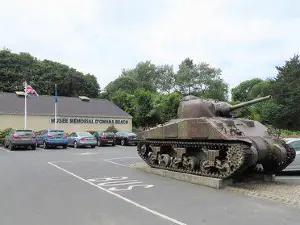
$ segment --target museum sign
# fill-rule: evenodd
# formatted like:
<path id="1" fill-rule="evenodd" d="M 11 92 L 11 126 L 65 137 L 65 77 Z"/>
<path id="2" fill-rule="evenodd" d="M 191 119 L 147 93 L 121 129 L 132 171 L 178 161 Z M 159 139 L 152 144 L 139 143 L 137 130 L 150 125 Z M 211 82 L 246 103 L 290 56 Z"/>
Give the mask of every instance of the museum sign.
<path id="1" fill-rule="evenodd" d="M 57 123 L 76 124 L 128 124 L 128 120 L 120 119 L 102 119 L 84 118 L 57 118 Z M 50 122 L 53 123 L 55 123 L 55 118 L 51 118 Z"/>

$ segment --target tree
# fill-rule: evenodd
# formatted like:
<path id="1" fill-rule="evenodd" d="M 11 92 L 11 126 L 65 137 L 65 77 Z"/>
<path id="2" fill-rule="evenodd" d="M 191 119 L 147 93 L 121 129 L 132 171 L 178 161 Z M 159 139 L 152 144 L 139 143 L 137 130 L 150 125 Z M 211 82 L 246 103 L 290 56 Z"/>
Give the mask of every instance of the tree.
<path id="1" fill-rule="evenodd" d="M 232 100 L 235 101 L 240 101 L 242 102 L 250 100 L 252 96 L 250 94 L 254 86 L 263 82 L 265 82 L 261 79 L 259 78 L 255 78 L 253 79 L 244 81 L 237 86 L 238 87 L 233 88 L 231 92 L 232 94 Z M 253 96 L 253 93 L 252 94 Z"/>
<path id="2" fill-rule="evenodd" d="M 135 106 L 135 97 L 134 95 L 121 90 L 119 90 L 112 95 L 111 100 L 115 104 L 120 108 L 132 116 L 133 118 L 132 122 L 133 126 L 137 126 L 137 123 L 135 115 L 136 115 Z"/>
<path id="3" fill-rule="evenodd" d="M 79 95 L 85 95 L 92 98 L 95 98 L 99 96 L 100 87 L 95 76 L 90 74 L 84 74 L 63 64 L 49 60 L 39 60 L 28 53 L 15 54 L 8 50 L 0 50 L 0 91 L 8 92 L 12 92 L 23 89 L 23 82 L 26 81 L 35 88 L 38 93 L 44 95 L 54 95 L 54 84 L 57 84 L 58 88 L 58 94 L 62 96 L 69 96 L 76 97 Z"/>
<path id="4" fill-rule="evenodd" d="M 135 106 L 137 125 L 140 127 L 144 128 L 148 127 L 155 126 L 159 120 L 159 116 L 155 110 L 153 106 L 153 93 L 148 90 L 140 89 L 138 89 L 135 93 Z"/>
<path id="5" fill-rule="evenodd" d="M 124 91 L 124 92 L 132 94 L 137 90 L 138 86 L 139 86 L 137 81 L 131 77 L 124 76 L 120 76 L 115 80 L 111 82 L 106 86 L 105 90 L 109 97 L 110 98 L 118 91 Z"/>
<path id="6" fill-rule="evenodd" d="M 155 96 L 153 100 L 153 109 L 158 117 L 157 123 L 163 124 L 164 123 L 173 119 L 177 118 L 179 103 L 180 103 L 181 95 L 178 93 L 171 93 L 169 94 L 160 94 Z"/>
<path id="7" fill-rule="evenodd" d="M 173 66 L 168 65 L 164 65 L 162 66 L 158 66 L 157 69 L 158 78 L 156 82 L 157 90 L 162 93 L 170 93 L 173 89 L 174 91 L 175 81 L 175 74 L 173 70 Z"/>
<path id="8" fill-rule="evenodd" d="M 179 70 L 176 75 L 175 80 L 176 87 L 178 91 L 184 95 L 188 95 L 196 91 L 193 88 L 195 84 L 195 80 L 197 76 L 196 65 L 195 66 L 192 59 L 186 58 L 179 66 Z"/>
<path id="9" fill-rule="evenodd" d="M 269 95 L 271 95 L 271 90 L 272 86 L 271 79 L 266 79 L 268 80 L 264 80 L 261 82 L 259 82 L 252 87 L 248 95 L 249 99 L 255 99 L 253 98 L 263 97 Z"/>
<path id="10" fill-rule="evenodd" d="M 156 92 L 157 89 L 156 86 L 157 81 L 159 78 L 157 71 L 156 66 L 149 61 L 145 61 L 147 62 L 142 62 L 138 63 L 134 69 L 127 70 L 123 70 L 122 72 L 122 76 L 131 78 L 137 82 L 138 84 L 138 88 L 146 90 L 153 92 Z"/>
<path id="11" fill-rule="evenodd" d="M 202 95 L 204 98 L 208 98 L 215 99 L 221 101 L 228 101 L 228 85 L 224 83 L 222 79 L 217 79 L 219 80 L 213 80 L 207 81 L 207 87 L 206 89 L 202 91 Z"/>
<path id="12" fill-rule="evenodd" d="M 300 130 L 300 109 L 297 104 L 300 102 L 300 88 L 299 84 L 300 78 L 300 66 L 299 55 L 294 55 L 290 60 L 286 61 L 284 66 L 277 66 L 278 74 L 272 82 L 272 86 L 271 91 L 273 98 L 277 106 L 276 108 L 277 112 L 274 119 L 276 124 L 277 124 L 278 128 L 294 130 Z"/>
<path id="13" fill-rule="evenodd" d="M 270 94 L 271 84 L 271 79 L 263 80 L 257 77 L 252 79 L 241 82 L 238 86 L 232 89 L 232 100 L 233 100 L 232 104 L 236 104 L 241 102 L 245 102 L 257 98 L 266 96 Z M 244 107 L 236 111 L 236 116 L 243 117 L 255 120 L 260 120 L 261 122 L 265 122 L 269 123 L 271 120 L 267 118 L 268 112 L 267 114 L 266 108 L 269 108 L 270 104 L 270 100 L 262 102 L 252 105 Z"/>
<path id="14" fill-rule="evenodd" d="M 202 62 L 198 64 L 194 64 L 192 59 L 187 58 L 179 65 L 179 69 L 176 75 L 175 79 L 176 89 L 183 95 L 195 95 L 201 97 L 207 98 L 208 97 L 223 100 L 227 99 L 228 89 L 228 85 L 224 83 L 222 79 L 220 78 L 221 74 L 221 69 L 211 67 L 208 63 Z"/>

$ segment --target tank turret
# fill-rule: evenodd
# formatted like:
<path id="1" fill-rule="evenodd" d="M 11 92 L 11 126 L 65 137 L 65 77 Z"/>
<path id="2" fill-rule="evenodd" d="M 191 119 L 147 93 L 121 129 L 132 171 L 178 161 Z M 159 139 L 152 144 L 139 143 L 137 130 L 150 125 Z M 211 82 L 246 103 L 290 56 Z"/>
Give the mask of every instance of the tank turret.
<path id="1" fill-rule="evenodd" d="M 271 98 L 271 95 L 259 98 L 249 101 L 237 104 L 238 105 L 230 105 L 229 103 L 210 99 L 201 99 L 194 96 L 187 96 L 183 98 L 181 102 L 178 110 L 179 118 L 189 118 L 212 117 L 232 117 L 231 112 L 237 109 L 244 107 L 264 101 Z"/>

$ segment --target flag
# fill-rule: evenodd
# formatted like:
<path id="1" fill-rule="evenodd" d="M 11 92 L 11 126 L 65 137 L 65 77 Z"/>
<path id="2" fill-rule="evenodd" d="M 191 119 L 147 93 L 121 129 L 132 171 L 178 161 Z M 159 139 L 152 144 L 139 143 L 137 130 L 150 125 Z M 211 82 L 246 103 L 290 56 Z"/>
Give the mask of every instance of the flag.
<path id="1" fill-rule="evenodd" d="M 58 101 L 57 87 L 57 85 L 55 85 L 55 103 L 59 102 Z"/>
<path id="2" fill-rule="evenodd" d="M 25 92 L 28 94 L 36 94 L 34 95 L 39 96 L 37 92 L 29 85 L 28 84 L 25 88 Z"/>

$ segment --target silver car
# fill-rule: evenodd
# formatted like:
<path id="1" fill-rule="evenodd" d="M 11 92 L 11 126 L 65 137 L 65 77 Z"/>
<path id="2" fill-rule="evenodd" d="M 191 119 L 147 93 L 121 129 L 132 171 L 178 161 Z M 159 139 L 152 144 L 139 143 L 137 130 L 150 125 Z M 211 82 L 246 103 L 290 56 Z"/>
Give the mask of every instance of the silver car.
<path id="1" fill-rule="evenodd" d="M 300 138 L 283 138 L 284 141 L 290 146 L 294 148 L 296 152 L 296 156 L 293 162 L 282 171 L 300 171 Z"/>
<path id="2" fill-rule="evenodd" d="M 5 147 L 11 149 L 9 150 L 13 150 L 17 147 L 24 147 L 26 148 L 31 147 L 32 151 L 36 149 L 36 144 L 35 146 L 36 141 L 36 137 L 33 131 L 32 130 L 28 130 L 16 129 L 14 130 L 13 130 L 5 137 L 4 144 Z"/>
<path id="3" fill-rule="evenodd" d="M 95 148 L 95 147 L 97 144 L 97 140 L 91 133 L 87 132 L 72 132 L 68 137 L 68 146 L 73 146 L 74 148 L 90 146 L 90 147 Z"/>

